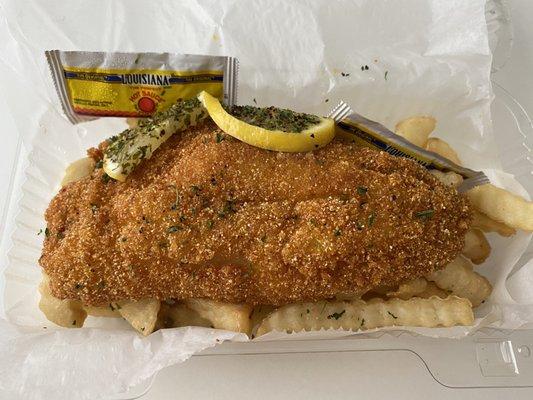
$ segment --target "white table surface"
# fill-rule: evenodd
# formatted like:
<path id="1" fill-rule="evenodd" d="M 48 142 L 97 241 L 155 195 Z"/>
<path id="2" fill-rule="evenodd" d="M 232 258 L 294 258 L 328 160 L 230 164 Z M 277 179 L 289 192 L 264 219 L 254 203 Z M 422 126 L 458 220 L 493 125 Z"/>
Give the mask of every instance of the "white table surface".
<path id="1" fill-rule="evenodd" d="M 440 384 L 431 375 L 421 360 L 409 352 L 390 351 L 384 352 L 368 351 L 353 353 L 324 353 L 312 354 L 224 356 L 194 357 L 187 363 L 165 369 L 156 378 L 152 389 L 141 398 L 147 400 L 180 399 L 267 399 L 271 398 L 312 399 L 332 398 L 339 399 L 363 398 L 368 399 L 394 398 L 399 399 L 464 399 L 491 399 L 512 398 L 516 400 L 533 398 L 533 388 L 501 389 L 451 389 Z M 533 20 L 533 0 L 514 0 L 510 2 L 514 27 L 514 43 L 510 59 L 503 68 L 494 75 L 493 79 L 513 94 L 529 113 L 533 113 Z M 10 180 L 18 139 L 14 124 L 7 111 L 6 99 L 10 96 L 0 88 L 0 134 L 2 154 L 0 162 L 0 232 L 11 229 L 3 219 L 7 198 L 5 188 L 11 184 Z M 0 73 L 5 66 L 0 65 Z"/>

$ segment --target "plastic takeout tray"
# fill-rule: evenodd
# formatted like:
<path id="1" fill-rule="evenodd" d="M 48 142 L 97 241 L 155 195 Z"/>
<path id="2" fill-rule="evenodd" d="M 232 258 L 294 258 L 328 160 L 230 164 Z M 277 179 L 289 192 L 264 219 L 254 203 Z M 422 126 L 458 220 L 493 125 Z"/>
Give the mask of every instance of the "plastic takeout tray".
<path id="1" fill-rule="evenodd" d="M 330 340 L 293 340 L 269 342 L 227 343 L 203 352 L 197 356 L 206 357 L 229 355 L 259 355 L 308 354 L 341 353 L 357 358 L 362 352 L 381 351 L 408 352 L 422 362 L 436 382 L 447 387 L 462 388 L 505 387 L 533 387 L 533 328 L 513 331 L 490 329 L 484 329 L 461 340 L 423 337 L 403 332 L 380 332 L 361 336 Z M 527 113 L 509 93 L 498 85 L 494 85 L 495 99 L 492 109 L 493 122 L 500 156 L 504 170 L 513 174 L 528 191 L 533 195 L 533 182 L 531 178 L 533 163 L 531 150 L 533 142 L 533 126 Z M 35 243 L 28 243 L 28 238 L 16 236 L 16 231 L 12 238 L 10 257 L 24 257 L 24 252 L 36 252 Z M 28 213 L 35 213 L 35 210 L 23 210 L 15 217 L 15 225 L 30 225 L 33 230 L 38 231 L 41 216 L 34 218 L 28 217 Z M 131 399 L 140 397 L 150 389 L 152 379 L 141 384 L 127 392 L 109 399 Z M 515 271 L 532 258 L 533 244 L 515 267 Z M 28 173 L 19 162 L 19 168 L 13 174 L 23 175 Z M 15 189 L 11 189 L 10 197 L 17 198 L 18 193 Z M 26 158 L 22 147 L 18 158 Z M 7 246 L 9 241 L 3 240 L 3 245 Z M 38 269 L 33 266 L 35 273 L 39 273 Z"/>
<path id="2" fill-rule="evenodd" d="M 382 332 L 354 337 L 329 340 L 295 340 L 264 342 L 234 343 L 226 343 L 192 357 L 243 356 L 258 356 L 273 357 L 290 354 L 327 355 L 335 356 L 339 353 L 355 358 L 369 352 L 397 352 L 406 353 L 419 360 L 437 383 L 449 388 L 504 388 L 533 387 L 533 329 L 507 330 L 483 329 L 463 339 L 427 338 L 404 332 Z M 531 150 L 533 143 L 533 125 L 527 113 L 519 103 L 501 86 L 494 84 L 495 99 L 492 108 L 492 117 L 503 168 L 506 172 L 512 173 L 533 196 L 533 154 Z M 125 393 L 108 399 L 133 399 L 141 397 L 151 389 L 153 378 Z M 533 242 L 515 268 L 517 270 L 533 257 Z"/>

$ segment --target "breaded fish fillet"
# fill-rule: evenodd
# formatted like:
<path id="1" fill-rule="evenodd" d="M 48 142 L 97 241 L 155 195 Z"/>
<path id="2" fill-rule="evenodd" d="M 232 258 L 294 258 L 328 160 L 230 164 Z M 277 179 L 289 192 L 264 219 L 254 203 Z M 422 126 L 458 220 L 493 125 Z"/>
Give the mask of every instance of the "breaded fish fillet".
<path id="1" fill-rule="evenodd" d="M 277 153 L 256 148 L 226 136 L 211 122 L 170 138 L 149 160 L 143 161 L 123 184 L 106 178 L 102 169 L 95 169 L 91 176 L 63 187 L 51 202 L 46 212 L 48 233 L 40 263 L 50 278 L 52 293 L 59 298 L 81 299 L 85 304 L 100 305 L 119 300 L 148 298 L 167 299 L 205 298 L 238 303 L 279 305 L 299 301 L 313 301 L 366 290 L 382 285 L 391 285 L 423 275 L 450 262 L 460 253 L 471 218 L 467 200 L 453 189 L 446 187 L 415 162 L 336 140 L 324 148 L 311 153 Z"/>

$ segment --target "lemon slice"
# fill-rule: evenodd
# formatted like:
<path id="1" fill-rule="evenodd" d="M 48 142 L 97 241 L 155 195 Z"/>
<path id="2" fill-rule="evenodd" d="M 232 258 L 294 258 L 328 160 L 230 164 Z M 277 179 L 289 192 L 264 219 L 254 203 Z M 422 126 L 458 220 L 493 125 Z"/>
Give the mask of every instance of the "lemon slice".
<path id="1" fill-rule="evenodd" d="M 104 152 L 103 169 L 113 179 L 123 181 L 142 160 L 150 158 L 155 150 L 176 132 L 182 131 L 197 124 L 208 116 L 207 112 L 198 99 L 195 98 L 179 102 L 167 110 L 156 114 L 151 118 L 141 121 L 138 126 L 124 131 L 108 140 L 108 146 Z"/>
<path id="2" fill-rule="evenodd" d="M 311 151 L 326 145 L 334 138 L 335 133 L 333 120 L 312 115 L 274 108 L 260 108 L 248 106 L 238 107 L 233 107 L 230 114 L 224 108 L 217 99 L 208 93 L 201 92 L 198 98 L 207 110 L 210 116 L 220 129 L 232 136 L 248 144 L 265 149 L 284 152 L 302 152 Z"/>

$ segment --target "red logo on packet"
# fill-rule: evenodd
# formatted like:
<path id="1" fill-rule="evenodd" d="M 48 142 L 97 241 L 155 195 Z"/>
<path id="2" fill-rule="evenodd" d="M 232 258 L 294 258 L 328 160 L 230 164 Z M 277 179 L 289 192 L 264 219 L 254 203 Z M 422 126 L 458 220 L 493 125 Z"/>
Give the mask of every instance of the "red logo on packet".
<path id="1" fill-rule="evenodd" d="M 155 101 L 152 99 L 148 97 L 141 97 L 138 102 L 138 106 L 140 110 L 147 113 L 151 113 L 155 111 L 156 105 Z"/>

